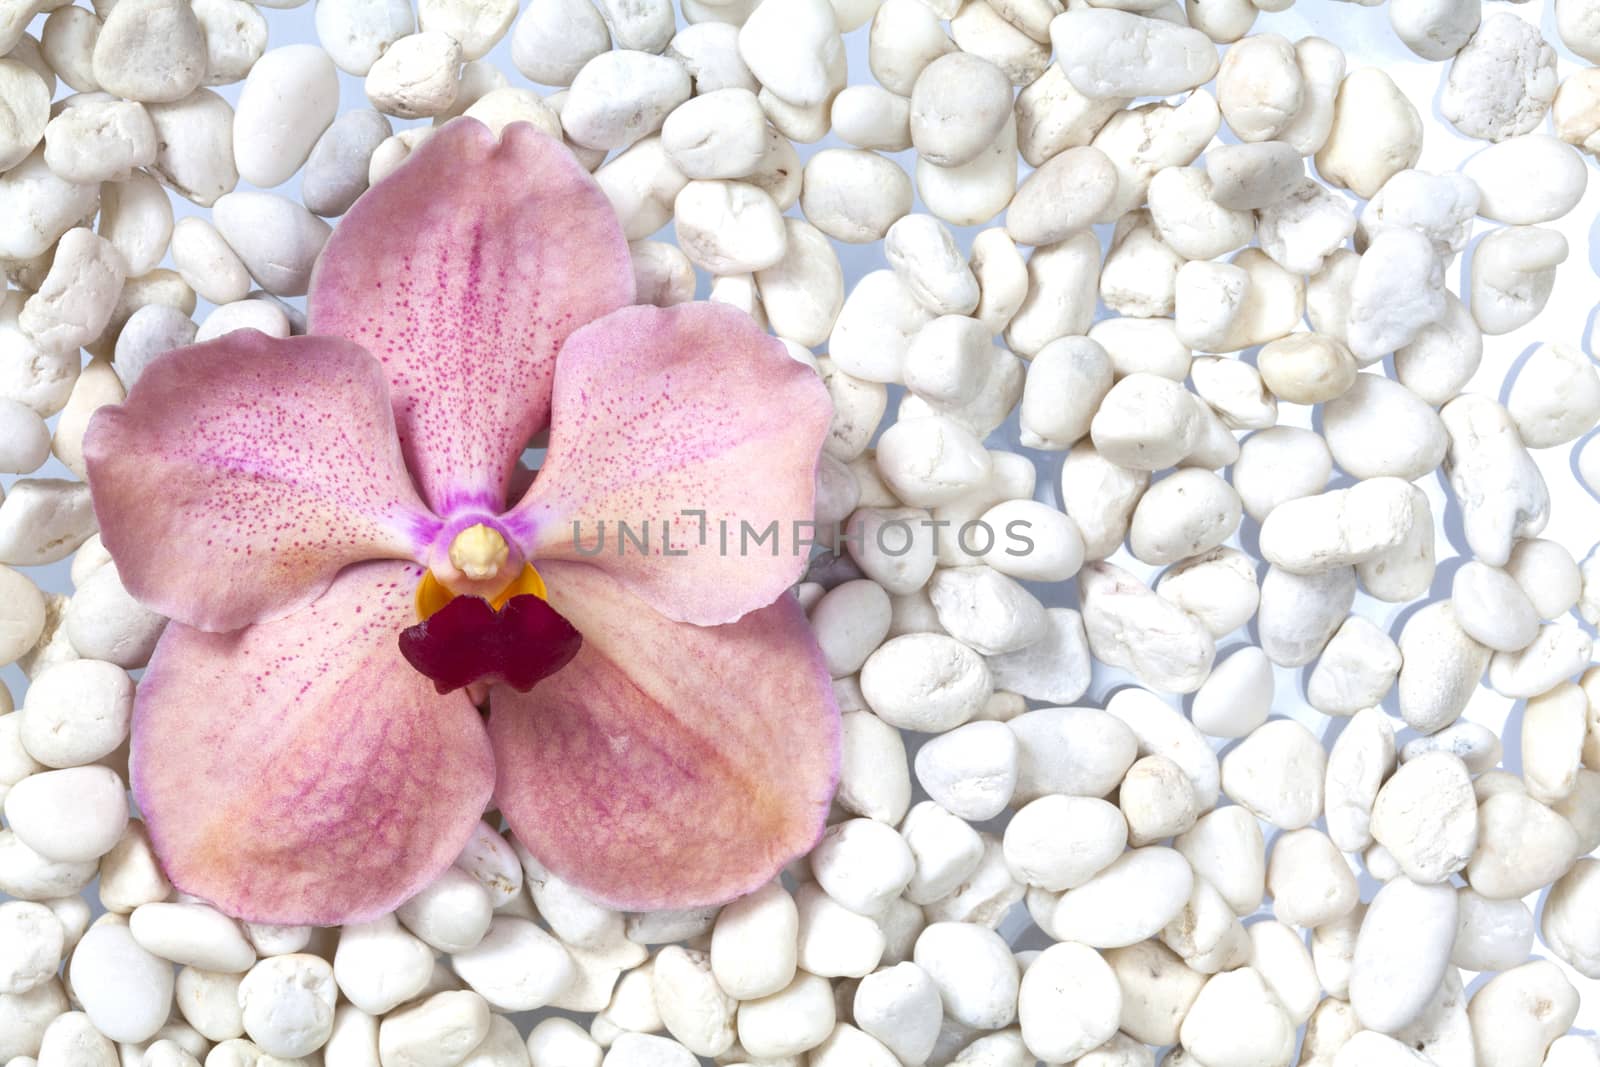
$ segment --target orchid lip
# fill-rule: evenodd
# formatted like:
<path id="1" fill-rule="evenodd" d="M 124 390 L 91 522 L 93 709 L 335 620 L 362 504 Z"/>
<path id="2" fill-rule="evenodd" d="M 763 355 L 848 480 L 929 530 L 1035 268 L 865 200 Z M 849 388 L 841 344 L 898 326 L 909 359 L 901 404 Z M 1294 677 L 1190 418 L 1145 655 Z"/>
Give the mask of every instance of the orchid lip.
<path id="1" fill-rule="evenodd" d="M 573 626 L 540 596 L 525 594 L 514 596 L 498 607 L 479 597 L 457 596 L 436 612 L 399 634 L 399 649 L 411 667 L 431 679 L 440 694 L 481 683 L 503 683 L 524 693 L 544 678 L 562 669 L 578 652 L 583 639 Z"/>

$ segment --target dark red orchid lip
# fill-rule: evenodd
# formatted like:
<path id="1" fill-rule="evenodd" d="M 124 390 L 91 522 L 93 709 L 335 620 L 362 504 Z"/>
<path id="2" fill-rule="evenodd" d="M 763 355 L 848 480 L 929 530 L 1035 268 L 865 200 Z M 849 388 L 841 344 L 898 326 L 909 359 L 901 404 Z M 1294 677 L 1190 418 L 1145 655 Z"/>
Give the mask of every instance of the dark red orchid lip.
<path id="1" fill-rule="evenodd" d="M 477 682 L 501 682 L 522 693 L 566 666 L 581 648 L 582 637 L 563 616 L 537 595 L 512 596 L 498 611 L 483 597 L 457 596 L 436 613 L 399 633 L 399 649 L 409 664 L 432 681 L 441 695 Z"/>

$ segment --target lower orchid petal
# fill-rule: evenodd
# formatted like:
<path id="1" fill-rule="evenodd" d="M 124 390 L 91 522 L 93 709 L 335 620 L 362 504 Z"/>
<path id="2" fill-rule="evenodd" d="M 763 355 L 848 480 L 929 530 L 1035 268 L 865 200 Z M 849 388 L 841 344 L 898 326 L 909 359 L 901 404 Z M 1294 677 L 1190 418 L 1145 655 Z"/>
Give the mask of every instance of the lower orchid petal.
<path id="1" fill-rule="evenodd" d="M 652 607 L 672 619 L 707 625 L 730 622 L 773 600 L 797 579 L 807 561 L 818 455 L 831 421 L 831 402 L 815 372 L 794 360 L 746 315 L 720 304 L 694 303 L 666 309 L 644 306 L 623 309 L 572 334 L 558 359 L 548 456 L 527 496 L 505 519 L 530 559 L 582 560 L 604 569 Z"/>
<path id="2" fill-rule="evenodd" d="M 327 925 L 366 920 L 394 909 L 449 867 L 466 843 L 490 798 L 494 776 L 492 750 L 480 715 L 463 694 L 441 695 L 400 657 L 396 635 L 415 618 L 411 598 L 421 571 L 412 565 L 378 562 L 351 567 L 312 605 L 286 618 L 228 634 L 209 634 L 179 625 L 169 626 L 138 690 L 132 734 L 131 781 L 158 856 L 174 884 L 240 919 L 273 923 Z"/>
<path id="3" fill-rule="evenodd" d="M 489 728 L 498 767 L 496 802 L 520 840 L 551 871 L 612 908 L 643 910 L 711 905 L 753 891 L 814 845 L 822 832 L 839 768 L 839 721 L 831 684 L 798 602 L 786 595 L 730 625 L 702 628 L 665 619 L 598 568 L 584 564 L 552 563 L 542 568 L 553 605 L 583 634 L 583 646 L 571 663 L 523 695 L 501 686 L 492 691 Z"/>
<path id="4" fill-rule="evenodd" d="M 203 630 L 226 631 L 291 612 L 318 597 L 343 567 L 365 559 L 415 558 L 439 525 L 417 496 L 403 463 L 382 370 L 376 360 L 352 343 L 327 337 L 272 338 L 255 331 L 238 331 L 211 342 L 170 352 L 149 366 L 122 406 L 102 408 L 91 423 L 84 445 L 94 503 L 103 539 L 129 591 L 150 609 Z"/>

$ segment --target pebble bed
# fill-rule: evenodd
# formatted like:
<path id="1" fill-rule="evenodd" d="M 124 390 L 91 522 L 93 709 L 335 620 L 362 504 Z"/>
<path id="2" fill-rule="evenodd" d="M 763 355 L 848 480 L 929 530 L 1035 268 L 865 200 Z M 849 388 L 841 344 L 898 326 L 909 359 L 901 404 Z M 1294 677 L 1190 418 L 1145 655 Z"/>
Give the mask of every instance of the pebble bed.
<path id="1" fill-rule="evenodd" d="M 0 1063 L 7 1067 L 693 1067 L 1028 1067 L 1600 1067 L 1600 667 L 1589 666 L 1600 605 L 1599 519 L 1600 375 L 1589 357 L 1594 161 L 1600 138 L 1600 0 L 1390 0 L 1386 8 L 1300 0 L 917 0 L 478 0 L 107 0 L 90 7 L 0 0 L 0 666 Z M 124 789 L 132 694 L 164 621 L 131 600 L 96 536 L 80 445 L 87 422 L 164 350 L 245 327 L 288 336 L 330 225 L 441 122 L 459 113 L 562 135 L 612 200 L 632 245 L 641 300 L 665 305 L 704 296 L 744 308 L 819 370 L 837 410 L 819 473 L 818 522 L 852 536 L 800 584 L 843 711 L 844 761 L 833 826 L 779 883 L 718 909 L 624 916 L 583 899 L 486 818 L 454 869 L 388 918 L 335 930 L 240 924 L 171 888 Z"/>

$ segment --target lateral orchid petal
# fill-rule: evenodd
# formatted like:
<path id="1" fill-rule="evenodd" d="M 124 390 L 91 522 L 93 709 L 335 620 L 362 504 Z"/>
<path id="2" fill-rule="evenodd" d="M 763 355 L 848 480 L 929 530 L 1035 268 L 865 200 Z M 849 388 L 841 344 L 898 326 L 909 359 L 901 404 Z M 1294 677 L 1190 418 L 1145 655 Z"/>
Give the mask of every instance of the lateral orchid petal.
<path id="1" fill-rule="evenodd" d="M 704 628 L 667 620 L 605 572 L 588 564 L 553 562 L 542 567 L 553 608 L 572 621 L 585 639 L 573 661 L 523 695 L 501 685 L 492 691 L 489 727 L 498 770 L 495 800 L 518 837 L 548 869 L 609 906 L 633 910 L 689 907 L 723 902 L 756 889 L 813 846 L 822 832 L 838 772 L 839 722 L 830 680 L 797 601 L 787 596 L 726 626 Z"/>
<path id="2" fill-rule="evenodd" d="M 373 358 L 349 341 L 324 337 L 277 339 L 249 329 L 166 354 L 141 375 L 124 405 L 99 410 L 83 443 L 100 531 L 128 589 L 149 608 L 200 630 L 223 631 L 284 615 L 313 601 L 348 564 L 371 559 L 415 559 L 439 525 L 417 496 L 403 463 L 381 368 Z"/>
<path id="3" fill-rule="evenodd" d="M 521 123 L 508 127 L 499 139 L 476 119 L 456 119 L 438 130 L 395 172 L 364 195 L 340 222 L 317 264 L 309 298 L 311 333 L 341 336 L 366 347 L 383 363 L 388 376 L 403 449 L 424 498 L 442 515 L 461 508 L 502 511 L 513 466 L 529 440 L 548 423 L 554 358 L 570 332 L 633 301 L 636 287 L 628 248 L 607 198 L 562 143 Z"/>
<path id="4" fill-rule="evenodd" d="M 803 571 L 808 553 L 797 540 L 808 532 L 795 524 L 812 520 L 817 460 L 832 417 L 827 391 L 813 371 L 793 359 L 746 315 L 720 304 L 692 303 L 665 309 L 640 305 L 614 313 L 572 334 L 558 360 L 547 458 L 528 494 L 505 519 L 530 559 L 584 560 L 606 571 L 667 618 L 706 626 L 731 622 L 777 598 Z M 647 532 L 647 544 L 624 540 L 617 523 Z M 757 541 L 771 525 L 776 536 Z"/>
<path id="5" fill-rule="evenodd" d="M 131 774 L 135 796 L 148 823 L 154 848 L 173 883 L 238 918 L 271 923 L 329 925 L 371 918 L 391 910 L 429 884 L 457 858 L 490 798 L 494 775 L 492 751 L 479 713 L 462 693 L 443 695 L 402 660 L 395 635 L 414 618 L 411 598 L 420 570 L 412 565 L 380 561 L 348 568 L 316 603 L 289 617 L 229 634 L 210 634 L 179 625 L 169 626 L 138 690 L 132 733 Z"/>

